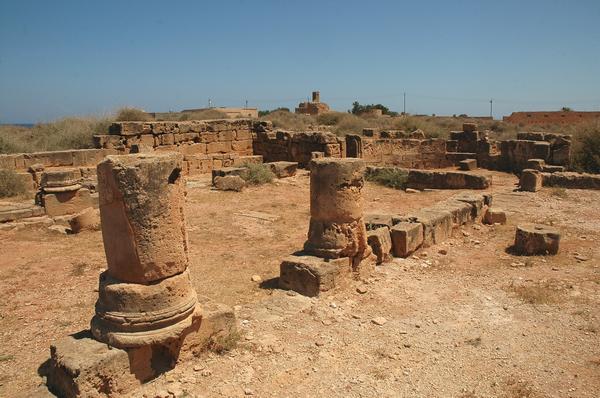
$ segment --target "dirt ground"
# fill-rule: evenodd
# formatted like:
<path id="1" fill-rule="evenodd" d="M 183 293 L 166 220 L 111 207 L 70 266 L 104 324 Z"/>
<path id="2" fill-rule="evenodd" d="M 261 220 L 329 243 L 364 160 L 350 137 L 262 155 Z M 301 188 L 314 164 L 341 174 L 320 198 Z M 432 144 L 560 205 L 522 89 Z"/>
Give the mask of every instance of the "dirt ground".
<path id="1" fill-rule="evenodd" d="M 467 225 L 446 242 L 419 251 L 416 256 L 379 266 L 371 277 L 317 298 L 308 298 L 273 288 L 281 258 L 301 248 L 308 230 L 309 212 L 308 175 L 303 174 L 239 193 L 210 191 L 208 179 L 189 181 L 187 217 L 190 246 L 190 271 L 198 293 L 235 307 L 241 332 L 237 348 L 223 354 L 209 353 L 162 376 L 145 386 L 145 396 L 232 397 L 250 396 L 263 397 L 600 397 L 600 239 L 600 191 L 544 189 L 537 193 L 514 192 L 516 176 L 493 172 L 494 207 L 506 210 L 509 224 L 501 226 Z M 97 295 L 97 277 L 106 265 L 100 231 L 65 236 L 45 230 L 20 229 L 0 232 L 0 397 L 10 397 L 41 384 L 36 368 L 48 358 L 50 342 L 88 327 Z M 517 257 L 505 252 L 514 240 L 515 224 L 529 221 L 555 225 L 562 233 L 560 252 L 557 256 Z M 405 213 L 445 199 L 458 191 L 407 193 L 367 183 L 365 212 Z M 252 282 L 252 275 L 260 275 L 265 283 Z M 379 326 L 371 321 L 382 316 L 386 322 Z M 366 293 L 357 293 L 358 286 L 366 286 Z"/>

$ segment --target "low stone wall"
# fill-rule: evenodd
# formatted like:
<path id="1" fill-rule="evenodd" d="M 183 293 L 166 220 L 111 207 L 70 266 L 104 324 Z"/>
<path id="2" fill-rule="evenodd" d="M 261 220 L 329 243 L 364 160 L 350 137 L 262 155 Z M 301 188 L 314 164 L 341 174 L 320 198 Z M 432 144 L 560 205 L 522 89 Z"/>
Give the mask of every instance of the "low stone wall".
<path id="1" fill-rule="evenodd" d="M 516 140 L 508 140 L 500 142 L 500 151 L 501 155 L 499 160 L 498 169 L 508 171 L 520 171 L 526 168 L 529 159 L 540 159 L 545 161 L 548 165 L 563 166 L 569 166 L 571 155 L 571 136 L 545 133 L 519 133 Z"/>
<path id="2" fill-rule="evenodd" d="M 0 168 L 16 170 L 17 171 L 27 171 L 31 166 L 38 165 L 45 167 L 75 167 L 94 166 L 106 156 L 119 153 L 114 149 L 81 149 L 77 150 L 54 151 L 0 155 Z"/>
<path id="3" fill-rule="evenodd" d="M 600 189 L 600 175 L 589 174 L 585 173 L 565 172 L 556 172 L 552 173 L 541 173 L 542 177 L 542 186 L 572 189 Z"/>
<path id="4" fill-rule="evenodd" d="M 273 131 L 263 128 L 262 131 L 256 132 L 253 145 L 253 154 L 262 156 L 265 162 L 284 161 L 296 162 L 302 167 L 306 167 L 311 159 L 315 156 L 315 152 L 319 153 L 321 157 L 330 157 L 339 158 L 346 157 L 346 142 L 344 138 L 341 138 L 330 132 L 307 132 Z"/>
<path id="5" fill-rule="evenodd" d="M 366 171 L 367 175 L 372 174 L 385 169 L 390 169 L 403 171 L 407 176 L 406 188 L 423 190 L 424 189 L 488 189 L 491 185 L 491 178 L 487 176 L 459 171 L 438 171 L 400 168 L 392 167 L 381 167 L 369 166 Z"/>

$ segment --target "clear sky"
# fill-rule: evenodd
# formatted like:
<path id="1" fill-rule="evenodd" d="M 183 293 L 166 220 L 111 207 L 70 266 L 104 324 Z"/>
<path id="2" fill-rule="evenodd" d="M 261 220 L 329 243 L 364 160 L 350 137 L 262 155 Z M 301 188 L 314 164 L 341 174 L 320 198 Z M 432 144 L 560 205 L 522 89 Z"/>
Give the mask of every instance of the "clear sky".
<path id="1" fill-rule="evenodd" d="M 489 115 L 489 99 L 493 97 L 495 118 L 519 110 L 556 110 L 565 105 L 578 110 L 600 110 L 600 0 L 363 1 L 263 1 L 259 0 L 217 1 L 57 1 L 0 0 L 0 123 L 46 121 L 69 115 L 106 114 L 125 104 L 151 111 L 164 111 L 207 106 L 209 97 L 216 106 L 257 106 L 262 110 L 281 106 L 294 107 L 314 90 L 321 90 L 321 99 L 337 110 L 347 111 L 355 99 L 362 103 L 381 103 L 401 112 L 403 91 L 407 93 L 407 112 L 415 113 Z"/>

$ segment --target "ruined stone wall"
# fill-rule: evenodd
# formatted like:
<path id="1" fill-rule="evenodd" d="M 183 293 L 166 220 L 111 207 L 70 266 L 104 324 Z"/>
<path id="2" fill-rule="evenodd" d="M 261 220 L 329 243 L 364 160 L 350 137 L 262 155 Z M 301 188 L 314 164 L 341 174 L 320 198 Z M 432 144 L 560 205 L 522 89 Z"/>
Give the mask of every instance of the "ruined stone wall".
<path id="1" fill-rule="evenodd" d="M 530 159 L 540 159 L 551 165 L 562 166 L 569 167 L 571 156 L 571 136 L 545 133 L 519 133 L 516 140 L 508 140 L 500 142 L 500 157 L 498 165 L 498 169 L 508 171 L 520 171 L 527 167 L 527 161 Z"/>
<path id="2" fill-rule="evenodd" d="M 262 155 L 264 162 L 283 161 L 287 161 L 298 162 L 300 166 L 305 167 L 312 158 L 316 156 L 341 158 L 346 156 L 345 139 L 338 137 L 334 134 L 329 132 L 306 132 L 272 131 L 265 128 L 256 133 L 254 137 L 253 149 L 255 155 Z"/>
<path id="3" fill-rule="evenodd" d="M 518 124 L 528 125 L 543 124 L 573 124 L 600 119 L 600 112 L 588 112 L 566 111 L 554 111 L 552 112 L 514 112 L 509 116 L 503 118 L 503 121 Z"/>
<path id="4" fill-rule="evenodd" d="M 184 171 L 190 174 L 207 173 L 216 168 L 232 166 L 254 159 L 247 159 L 253 155 L 253 133 L 261 128 L 268 128 L 270 124 L 249 119 L 217 120 L 172 122 L 167 121 L 157 122 L 123 122 L 113 123 L 109 129 L 109 134 L 95 136 L 97 146 L 104 148 L 113 149 L 126 153 L 133 152 L 168 151 L 178 152 L 184 154 Z"/>
<path id="5" fill-rule="evenodd" d="M 412 139 L 404 138 L 400 139 L 386 138 L 374 138 L 362 137 L 362 157 L 368 164 L 375 165 L 390 165 L 409 168 L 441 168 L 453 165 L 446 157 L 446 141 L 442 139 Z"/>

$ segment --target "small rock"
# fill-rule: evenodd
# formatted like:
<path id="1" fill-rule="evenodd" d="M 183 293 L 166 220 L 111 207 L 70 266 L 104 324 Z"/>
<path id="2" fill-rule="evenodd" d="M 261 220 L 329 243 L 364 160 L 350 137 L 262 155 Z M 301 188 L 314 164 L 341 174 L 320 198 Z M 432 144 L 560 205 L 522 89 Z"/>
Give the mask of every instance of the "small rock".
<path id="1" fill-rule="evenodd" d="M 207 377 L 211 375 L 212 375 L 212 371 L 208 369 L 205 369 L 201 371 L 201 375 L 205 377 Z"/>
<path id="2" fill-rule="evenodd" d="M 576 254 L 578 255 L 575 255 L 575 259 L 579 261 L 584 262 L 589 260 L 589 257 L 588 257 L 580 254 Z"/>
<path id="3" fill-rule="evenodd" d="M 405 191 L 407 193 L 420 193 L 420 191 L 416 189 L 408 188 L 406 188 Z"/>
<path id="4" fill-rule="evenodd" d="M 331 320 L 327 319 L 326 319 L 322 321 L 322 324 L 326 326 L 331 326 L 333 322 Z"/>
<path id="5" fill-rule="evenodd" d="M 325 346 L 326 342 L 324 338 L 321 338 L 316 341 L 315 340 L 315 345 L 319 347 Z"/>
<path id="6" fill-rule="evenodd" d="M 463 230 L 464 231 L 461 231 L 463 236 L 466 237 L 470 236 L 471 235 L 467 232 Z"/>
<path id="7" fill-rule="evenodd" d="M 253 391 L 251 389 L 247 388 L 244 389 L 244 394 L 247 395 L 253 395 Z"/>
<path id="8" fill-rule="evenodd" d="M 387 319 L 383 317 L 376 317 L 371 320 L 371 322 L 379 326 L 383 326 L 386 322 L 387 324 Z"/>
<path id="9" fill-rule="evenodd" d="M 292 290 L 289 290 L 285 293 L 289 296 L 297 296 L 297 292 L 296 292 Z"/>
<path id="10" fill-rule="evenodd" d="M 333 302 L 329 304 L 330 307 L 335 309 L 336 307 L 337 309 L 337 304 L 334 302 Z"/>
<path id="11" fill-rule="evenodd" d="M 359 294 L 364 294 L 368 292 L 367 288 L 363 286 L 358 286 L 356 290 Z"/>
<path id="12" fill-rule="evenodd" d="M 203 369 L 202 367 L 198 365 L 194 365 L 193 368 L 193 370 L 197 372 L 202 370 Z"/>
<path id="13" fill-rule="evenodd" d="M 442 255 L 447 255 L 448 251 L 447 253 L 447 250 L 443 249 L 441 249 L 437 252 Z"/>
<path id="14" fill-rule="evenodd" d="M 251 278 L 252 281 L 255 282 L 259 283 L 262 282 L 262 277 L 259 275 L 253 275 Z"/>

